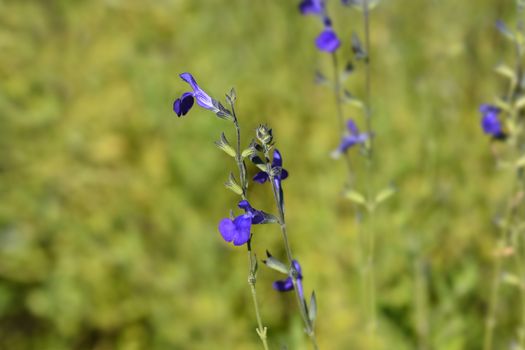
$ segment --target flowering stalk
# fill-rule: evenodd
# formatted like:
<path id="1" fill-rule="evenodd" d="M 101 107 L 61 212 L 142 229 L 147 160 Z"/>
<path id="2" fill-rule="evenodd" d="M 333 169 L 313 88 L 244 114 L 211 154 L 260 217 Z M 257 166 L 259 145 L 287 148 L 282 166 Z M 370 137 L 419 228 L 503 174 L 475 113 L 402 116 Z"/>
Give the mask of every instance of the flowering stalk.
<path id="1" fill-rule="evenodd" d="M 283 191 L 282 186 L 282 181 L 288 177 L 288 172 L 282 168 L 282 157 L 279 151 L 275 148 L 272 161 L 270 161 L 270 152 L 273 146 L 273 137 L 271 129 L 262 125 L 258 127 L 256 135 L 261 144 L 257 144 L 256 148 L 261 152 L 264 157 L 264 161 L 257 156 L 252 156 L 252 161 L 258 166 L 261 171 L 255 175 L 254 180 L 261 183 L 270 182 L 274 199 L 278 210 L 278 221 L 283 239 L 284 246 L 290 269 L 287 271 L 285 266 L 268 253 L 268 260 L 265 261 L 266 265 L 278 271 L 283 272 L 288 274 L 288 279 L 283 281 L 278 281 L 274 283 L 274 288 L 280 291 L 288 291 L 293 289 L 306 332 L 315 350 L 319 349 L 314 330 L 314 323 L 316 316 L 316 308 L 315 292 L 312 295 L 309 308 L 304 297 L 304 292 L 302 284 L 302 272 L 299 263 L 294 259 L 289 242 L 286 228 Z"/>
<path id="2" fill-rule="evenodd" d="M 368 306 L 368 314 L 369 330 L 372 341 L 375 336 L 376 328 L 376 304 L 375 259 L 375 239 L 374 218 L 374 210 L 368 210 L 369 215 L 368 222 L 368 251 L 366 272 L 368 279 L 367 284 L 368 292 L 367 294 L 369 299 Z M 365 41 L 365 45 L 364 49 L 366 53 L 365 66 L 365 87 L 364 108 L 367 132 L 371 135 L 372 131 L 371 94 L 370 54 L 370 33 L 369 10 L 368 0 L 363 0 L 363 9 Z M 373 191 L 372 176 L 374 172 L 372 171 L 373 141 L 371 137 L 367 144 L 367 163 L 366 168 L 368 173 L 366 177 L 367 181 L 367 197 L 371 199 Z"/>
<path id="3" fill-rule="evenodd" d="M 351 201 L 357 216 L 362 206 L 368 214 L 366 221 L 366 228 L 362 230 L 359 235 L 363 254 L 361 269 L 364 311 L 366 315 L 369 337 L 372 343 L 375 336 L 376 320 L 375 245 L 374 212 L 378 205 L 392 195 L 395 191 L 391 186 L 375 194 L 373 183 L 373 137 L 371 103 L 370 43 L 370 9 L 377 4 L 377 1 L 364 0 L 342 0 L 343 5 L 355 7 L 363 13 L 364 33 L 364 46 L 360 41 L 358 35 L 353 33 L 351 40 L 351 45 L 355 60 L 364 62 L 365 86 L 363 100 L 356 98 L 343 88 L 343 79 L 355 70 L 352 60 L 346 65 L 342 75 L 338 63 L 337 50 L 341 44 L 332 26 L 332 22 L 328 15 L 324 0 L 303 0 L 299 7 L 302 14 L 307 15 L 312 14 L 322 19 L 325 29 L 315 41 L 318 51 L 331 53 L 334 76 L 332 83 L 341 137 L 341 142 L 339 146 L 331 155 L 337 158 L 344 156 L 347 168 L 347 180 L 344 196 Z M 365 175 L 365 192 L 361 193 L 355 189 L 354 184 L 356 173 L 352 166 L 349 151 L 352 147 L 359 145 L 365 157 L 366 166 Z M 365 132 L 360 132 L 355 122 L 350 118 L 345 125 L 343 106 L 345 102 L 361 109 L 366 127 Z M 318 79 L 325 80 L 323 74 L 318 74 Z"/>
<path id="4" fill-rule="evenodd" d="M 516 55 L 516 63 L 514 69 L 500 64 L 495 70 L 509 80 L 509 86 L 504 100 L 499 99 L 495 105 L 481 105 L 480 110 L 482 115 L 481 124 L 484 132 L 491 136 L 494 147 L 498 143 L 502 143 L 502 149 L 511 161 L 502 161 L 499 153 L 495 152 L 497 163 L 513 172 L 513 182 L 507 201 L 503 219 L 499 222 L 500 234 L 497 245 L 494 264 L 494 274 L 491 287 L 488 312 L 485 321 L 485 331 L 483 345 L 484 350 L 493 350 L 494 331 L 496 326 L 496 312 L 499 302 L 505 256 L 512 256 L 514 261 L 516 275 L 507 273 L 504 280 L 518 287 L 521 300 L 520 322 L 517 328 L 518 340 L 521 349 L 525 348 L 525 266 L 523 234 L 523 208 L 525 193 L 525 147 L 524 132 L 525 122 L 524 118 L 525 98 L 523 87 L 524 74 L 522 64 L 524 53 L 524 32 L 523 23 L 521 18 L 518 22 L 518 29 L 516 35 L 506 28 L 504 22 L 498 21 L 496 25 L 498 29 L 502 34 L 513 42 Z M 518 12 L 521 16 L 524 7 L 518 0 Z"/>
<path id="5" fill-rule="evenodd" d="M 234 150 L 222 132 L 220 140 L 216 142 L 217 147 L 235 159 L 239 173 L 240 183 L 239 185 L 232 173 L 225 185 L 229 189 L 242 197 L 238 205 L 246 213 L 233 219 L 224 218 L 219 224 L 219 230 L 223 238 L 237 246 L 246 244 L 248 253 L 249 267 L 248 281 L 252 297 L 258 326 L 256 330 L 265 350 L 269 350 L 267 339 L 267 329 L 262 323 L 256 289 L 257 260 L 251 246 L 252 240 L 251 225 L 275 222 L 273 215 L 252 208 L 247 199 L 247 192 L 248 184 L 246 167 L 244 159 L 252 154 L 253 150 L 250 146 L 245 150 L 241 150 L 241 131 L 235 111 L 234 104 L 236 97 L 233 89 L 226 96 L 232 111 L 227 109 L 218 101 L 214 99 L 201 89 L 191 74 L 185 72 L 179 76 L 190 85 L 193 91 L 185 93 L 173 103 L 174 112 L 180 117 L 186 115 L 194 105 L 194 99 L 198 105 L 215 113 L 218 117 L 233 122 L 236 132 L 236 146 Z"/>
<path id="6" fill-rule="evenodd" d="M 250 288 L 254 306 L 258 326 L 256 330 L 265 350 L 269 349 L 267 342 L 267 327 L 263 326 L 263 325 L 259 310 L 259 306 L 256 289 L 256 280 L 257 282 L 256 274 L 258 266 L 257 263 L 257 259 L 251 248 L 251 242 L 252 238 L 251 236 L 247 243 L 247 247 L 249 263 L 249 270 L 248 281 Z M 231 108 L 233 121 L 236 131 L 236 155 L 235 159 L 238 167 L 242 193 L 242 200 L 248 200 L 246 195 L 248 184 L 246 166 L 242 157 L 241 142 L 241 131 L 235 111 L 234 104 L 234 100 L 235 98 L 233 89 L 228 98 Z"/>

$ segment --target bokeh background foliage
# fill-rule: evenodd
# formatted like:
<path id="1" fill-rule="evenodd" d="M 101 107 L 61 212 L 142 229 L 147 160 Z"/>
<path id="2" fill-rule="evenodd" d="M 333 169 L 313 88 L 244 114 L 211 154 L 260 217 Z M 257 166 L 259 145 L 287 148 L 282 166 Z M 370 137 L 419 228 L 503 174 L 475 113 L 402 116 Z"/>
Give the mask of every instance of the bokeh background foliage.
<path id="1" fill-rule="evenodd" d="M 228 213 L 236 198 L 221 185 L 234 164 L 211 143 L 228 124 L 201 110 L 195 110 L 183 119 L 177 119 L 171 109 L 172 100 L 187 88 L 177 74 L 189 70 L 209 93 L 219 98 L 234 85 L 238 93 L 238 112 L 245 131 L 252 131 L 260 121 L 271 124 L 291 177 L 284 183 L 291 243 L 304 268 L 306 289 L 316 288 L 319 307 L 318 339 L 323 349 L 366 348 L 359 292 L 357 231 L 350 205 L 339 198 L 345 169 L 327 156 L 336 145 L 336 118 L 329 90 L 313 85 L 313 68 L 329 71 L 329 58 L 317 55 L 312 42 L 320 28 L 315 20 L 298 16 L 295 1 L 191 0 L 0 1 L 0 349 L 259 349 L 247 280 L 247 257 L 244 248 L 236 249 L 221 240 L 215 224 Z M 513 22 L 513 1 L 480 0 L 474 1 L 385 1 L 372 14 L 373 99 L 377 148 L 376 187 L 395 181 L 400 192 L 382 208 L 377 220 L 380 333 L 384 349 L 479 349 L 496 231 L 492 223 L 507 187 L 507 177 L 493 168 L 487 140 L 479 131 L 478 103 L 489 100 L 501 82 L 490 72 L 495 64 L 509 54 L 492 25 L 498 17 Z M 263 316 L 273 348 L 303 349 L 306 345 L 292 295 L 277 295 L 269 285 L 278 276 L 262 267 L 258 287 Z M 508 302 L 499 306 L 498 347 L 504 346 L 513 334 L 515 295 L 504 289 Z M 337 30 L 346 39 L 361 26 L 360 15 L 330 2 Z M 257 227 L 255 243 L 259 257 L 267 247 L 277 256 L 284 256 L 277 227 Z M 272 201 L 268 188 L 251 186 L 255 206 L 271 211 Z M 362 92 L 362 76 L 357 72 L 346 85 L 357 95 Z"/>

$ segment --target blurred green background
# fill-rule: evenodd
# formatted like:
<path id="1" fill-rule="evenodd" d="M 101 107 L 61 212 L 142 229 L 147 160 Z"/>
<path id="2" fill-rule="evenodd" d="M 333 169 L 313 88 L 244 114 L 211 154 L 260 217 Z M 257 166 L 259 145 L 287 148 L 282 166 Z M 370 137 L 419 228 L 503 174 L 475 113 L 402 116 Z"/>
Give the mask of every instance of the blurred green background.
<path id="1" fill-rule="evenodd" d="M 329 57 L 316 52 L 313 41 L 321 27 L 316 19 L 298 15 L 297 1 L 193 0 L 0 1 L 0 349 L 260 349 L 247 281 L 247 257 L 245 247 L 237 248 L 222 241 L 216 226 L 238 199 L 222 186 L 235 163 L 212 145 L 223 130 L 232 138 L 231 125 L 198 108 L 179 120 L 172 111 L 172 101 L 189 87 L 177 75 L 189 70 L 208 93 L 220 99 L 233 85 L 238 93 L 237 109 L 247 142 L 258 122 L 270 123 L 291 178 L 284 183 L 291 245 L 302 265 L 307 292 L 315 288 L 319 306 L 317 332 L 321 349 L 367 349 L 360 293 L 358 231 L 351 206 L 339 196 L 344 180 L 344 164 L 328 157 L 337 144 L 337 121 L 330 91 L 312 82 L 316 67 L 331 75 Z M 491 72 L 494 65 L 512 52 L 493 27 L 498 17 L 513 23 L 514 2 L 490 0 L 466 1 L 445 0 L 385 1 L 372 13 L 372 75 L 376 160 L 375 187 L 380 188 L 394 181 L 400 192 L 379 211 L 375 227 L 378 238 L 377 264 L 381 349 L 480 349 L 496 235 L 492 217 L 502 208 L 508 175 L 494 169 L 487 138 L 479 130 L 478 104 L 490 101 L 502 82 Z M 261 265 L 258 282 L 260 305 L 272 348 L 308 349 L 292 295 L 273 292 L 270 282 L 281 277 Z M 504 301 L 498 310 L 497 349 L 508 345 L 515 336 L 515 293 L 503 288 Z M 361 30 L 360 13 L 330 2 L 335 28 L 346 43 L 340 52 L 341 58 L 350 52 L 348 41 L 352 30 Z M 279 230 L 273 226 L 255 228 L 255 250 L 261 258 L 267 248 L 276 256 L 284 258 Z M 274 211 L 268 186 L 250 187 L 251 204 L 267 211 Z M 358 70 L 345 85 L 358 96 L 363 92 L 363 77 Z M 347 115 L 362 119 L 356 111 L 349 109 Z"/>

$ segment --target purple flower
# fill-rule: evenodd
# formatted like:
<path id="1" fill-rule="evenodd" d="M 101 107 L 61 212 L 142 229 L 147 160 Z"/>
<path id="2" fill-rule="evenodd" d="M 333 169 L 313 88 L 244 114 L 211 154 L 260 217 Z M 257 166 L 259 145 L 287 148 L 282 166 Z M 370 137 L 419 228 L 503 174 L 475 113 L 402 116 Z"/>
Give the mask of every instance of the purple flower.
<path id="1" fill-rule="evenodd" d="M 299 9 L 302 14 L 305 15 L 311 14 L 316 15 L 320 15 L 320 16 L 324 14 L 324 1 L 322 0 L 303 0 L 299 5 Z"/>
<path id="2" fill-rule="evenodd" d="M 186 92 L 179 98 L 174 101 L 173 108 L 178 117 L 186 115 L 188 112 L 192 107 L 194 103 L 194 98 L 192 93 L 188 92 Z"/>
<path id="3" fill-rule="evenodd" d="M 250 217 L 252 221 L 252 224 L 262 224 L 265 219 L 265 213 L 262 211 L 253 208 L 247 200 L 243 200 L 238 203 L 239 208 L 246 210 L 245 211 L 245 215 L 251 216 Z"/>
<path id="4" fill-rule="evenodd" d="M 245 213 L 238 216 L 233 220 L 229 218 L 225 218 L 220 221 L 218 228 L 224 240 L 228 242 L 233 242 L 234 245 L 239 246 L 245 244 L 250 238 L 251 232 L 250 232 L 252 224 L 263 224 L 266 217 L 264 212 L 254 209 L 247 200 L 243 200 L 238 203 L 239 208 L 244 209 Z"/>
<path id="5" fill-rule="evenodd" d="M 183 73 L 179 75 L 183 80 L 189 84 L 193 90 L 193 92 L 186 92 L 179 98 L 174 101 L 173 106 L 174 112 L 179 116 L 183 116 L 189 112 L 192 107 L 194 103 L 193 99 L 195 98 L 198 105 L 204 108 L 212 111 L 216 113 L 220 111 L 216 106 L 213 99 L 205 92 L 198 85 L 193 77 L 190 73 Z"/>
<path id="6" fill-rule="evenodd" d="M 498 107 L 487 104 L 482 104 L 479 109 L 482 115 L 481 124 L 483 131 L 487 134 L 492 136 L 497 139 L 501 139 L 506 136 L 503 130 L 501 122 L 499 119 L 499 115 L 501 111 Z"/>
<path id="7" fill-rule="evenodd" d="M 366 142 L 371 136 L 367 133 L 360 133 L 355 123 L 351 118 L 347 122 L 347 126 L 349 133 L 343 137 L 341 142 L 338 148 L 334 151 L 332 155 L 337 158 L 343 153 L 353 146 L 357 144 L 362 144 Z"/>
<path id="8" fill-rule="evenodd" d="M 341 43 L 334 30 L 332 29 L 330 20 L 327 18 L 325 18 L 325 28 L 316 39 L 315 42 L 316 45 L 319 50 L 331 53 L 335 52 L 339 47 Z"/>
<path id="9" fill-rule="evenodd" d="M 272 163 L 271 165 L 272 169 L 275 169 L 277 174 L 274 177 L 280 186 L 280 182 L 288 177 L 288 172 L 282 166 L 282 157 L 277 148 L 274 151 Z M 253 178 L 253 180 L 262 184 L 269 180 L 269 175 L 264 171 L 259 171 Z"/>
<path id="10" fill-rule="evenodd" d="M 284 280 L 278 280 L 273 283 L 273 288 L 278 291 L 283 292 L 290 291 L 294 289 L 293 281 L 292 277 L 289 277 Z M 292 261 L 293 266 L 298 273 L 297 278 L 297 286 L 300 298 L 304 301 L 304 294 L 303 290 L 302 281 L 303 277 L 301 267 L 297 259 Z"/>

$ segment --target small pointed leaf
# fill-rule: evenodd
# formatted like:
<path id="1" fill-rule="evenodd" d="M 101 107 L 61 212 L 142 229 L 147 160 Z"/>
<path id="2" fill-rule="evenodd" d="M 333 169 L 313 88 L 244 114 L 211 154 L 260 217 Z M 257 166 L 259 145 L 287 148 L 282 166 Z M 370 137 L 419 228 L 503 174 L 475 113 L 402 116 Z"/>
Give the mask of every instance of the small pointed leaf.
<path id="1" fill-rule="evenodd" d="M 508 66 L 504 64 L 500 64 L 495 67 L 495 71 L 499 74 L 513 81 L 516 81 L 516 75 L 513 69 L 512 69 Z"/>
<path id="2" fill-rule="evenodd" d="M 514 106 L 517 111 L 518 111 L 522 110 L 525 106 L 525 96 L 521 96 L 515 101 Z"/>
<path id="3" fill-rule="evenodd" d="M 381 203 L 392 196 L 396 192 L 396 188 L 394 186 L 390 186 L 382 190 L 376 195 L 375 199 L 375 203 L 376 205 Z"/>
<path id="4" fill-rule="evenodd" d="M 344 193 L 344 195 L 345 197 L 351 201 L 357 204 L 366 206 L 367 205 L 367 201 L 365 197 L 360 193 L 352 189 L 348 190 Z"/>

